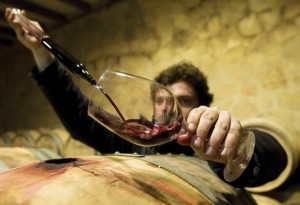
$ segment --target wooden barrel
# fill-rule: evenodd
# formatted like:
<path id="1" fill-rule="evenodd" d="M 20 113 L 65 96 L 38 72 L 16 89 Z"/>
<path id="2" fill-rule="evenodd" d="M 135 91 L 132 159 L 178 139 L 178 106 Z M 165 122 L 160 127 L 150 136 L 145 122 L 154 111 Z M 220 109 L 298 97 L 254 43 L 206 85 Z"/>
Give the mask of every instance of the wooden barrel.
<path id="1" fill-rule="evenodd" d="M 194 157 L 188 157 L 180 155 L 160 155 L 150 156 L 128 155 L 112 155 L 108 156 L 84 156 L 76 158 L 68 158 L 54 159 L 28 165 L 14 169 L 0 174 L 0 204 L 45 204 L 69 204 L 84 205 L 88 204 L 115 205 L 165 204 L 184 205 L 200 204 L 221 205 L 230 204 L 247 205 L 256 204 L 255 200 L 244 190 L 234 188 L 222 181 L 214 174 L 210 170 L 206 162 Z"/>
<path id="2" fill-rule="evenodd" d="M 54 152 L 61 156 L 62 156 L 65 145 L 69 137 L 69 133 L 66 131 L 62 129 L 42 129 L 39 137 L 36 141 L 35 146 L 39 148 L 46 148 L 53 151 Z"/>
<path id="3" fill-rule="evenodd" d="M 0 147 L 6 146 L 10 146 L 10 142 L 7 140 L 9 139 L 7 139 L 1 135 L 0 136 Z"/>
<path id="4" fill-rule="evenodd" d="M 26 165 L 30 163 L 38 162 L 59 157 L 59 156 L 49 150 L 45 149 L 41 149 L 25 147 L 0 147 L 0 172 L 6 171 L 13 168 Z"/>
<path id="5" fill-rule="evenodd" d="M 15 133 L 16 132 L 8 131 L 0 135 L 0 147 L 7 146 L 11 146 L 12 142 L 13 137 L 14 139 Z"/>
<path id="6" fill-rule="evenodd" d="M 69 137 L 64 148 L 63 156 L 65 157 L 74 156 L 85 156 L 98 155 L 94 149 L 86 145 L 79 141 L 74 139 L 71 137 Z"/>
<path id="7" fill-rule="evenodd" d="M 39 130 L 26 130 L 24 131 L 16 131 L 16 132 L 12 140 L 11 146 L 16 147 L 33 147 L 35 146 L 35 142 L 37 138 L 38 138 L 40 134 Z"/>

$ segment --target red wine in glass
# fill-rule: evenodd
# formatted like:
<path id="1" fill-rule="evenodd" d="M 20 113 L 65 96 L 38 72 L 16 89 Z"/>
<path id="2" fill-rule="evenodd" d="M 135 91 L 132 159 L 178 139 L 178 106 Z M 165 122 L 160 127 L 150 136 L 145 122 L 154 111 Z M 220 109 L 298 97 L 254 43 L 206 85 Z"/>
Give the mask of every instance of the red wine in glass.
<path id="1" fill-rule="evenodd" d="M 163 144 L 172 140 L 177 138 L 176 137 L 180 132 L 182 128 L 182 117 L 178 115 L 178 119 L 174 120 L 173 123 L 166 126 L 158 123 L 154 121 L 150 121 L 146 119 L 129 119 L 125 121 L 121 121 L 118 117 L 106 112 L 102 109 L 96 106 L 92 106 L 94 108 L 90 109 L 91 115 L 95 120 L 106 127 L 113 132 L 117 134 L 124 139 L 138 145 L 143 146 L 155 146 Z"/>

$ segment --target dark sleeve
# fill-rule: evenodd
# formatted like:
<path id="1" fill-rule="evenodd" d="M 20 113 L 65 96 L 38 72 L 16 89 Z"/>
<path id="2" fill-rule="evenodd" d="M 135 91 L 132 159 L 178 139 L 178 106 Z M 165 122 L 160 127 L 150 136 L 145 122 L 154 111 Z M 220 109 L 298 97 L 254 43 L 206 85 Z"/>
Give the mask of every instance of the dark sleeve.
<path id="1" fill-rule="evenodd" d="M 228 183 L 236 187 L 253 187 L 260 186 L 264 184 L 277 178 L 287 165 L 287 157 L 285 152 L 280 144 L 272 136 L 267 133 L 256 130 L 252 130 L 255 135 L 255 146 L 254 153 L 248 166 L 242 175 L 236 180 Z M 220 163 L 209 161 L 209 165 L 211 168 L 220 178 L 224 180 L 223 173 L 224 165 Z"/>
<path id="2" fill-rule="evenodd" d="M 89 100 L 80 90 L 78 86 L 76 86 L 71 77 L 61 66 L 57 61 L 53 61 L 44 71 L 39 73 L 38 69 L 34 68 L 31 73 L 31 75 L 37 82 L 39 86 L 54 109 L 64 126 L 70 133 L 72 137 L 99 151 L 104 154 L 109 153 L 113 153 L 117 151 L 122 152 L 130 152 L 132 149 L 132 144 L 115 135 L 103 127 L 88 116 L 87 112 Z"/>

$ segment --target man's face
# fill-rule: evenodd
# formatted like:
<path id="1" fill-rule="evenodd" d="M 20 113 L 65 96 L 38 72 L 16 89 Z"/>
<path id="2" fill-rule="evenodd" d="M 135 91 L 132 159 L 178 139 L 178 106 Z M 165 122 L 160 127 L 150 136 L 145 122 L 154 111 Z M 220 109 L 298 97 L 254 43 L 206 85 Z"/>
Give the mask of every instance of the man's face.
<path id="1" fill-rule="evenodd" d="M 168 118 L 169 114 L 173 109 L 174 104 L 174 100 L 172 96 L 167 90 L 163 89 L 157 89 L 155 95 L 154 112 L 155 120 L 163 124 L 166 123 L 168 123 Z"/>
<path id="2" fill-rule="evenodd" d="M 183 81 L 180 81 L 166 86 L 166 87 L 173 92 L 179 102 L 182 109 L 184 118 L 187 119 L 187 117 L 191 110 L 199 106 L 200 106 L 200 101 L 199 103 L 198 97 L 194 89 L 187 83 Z"/>

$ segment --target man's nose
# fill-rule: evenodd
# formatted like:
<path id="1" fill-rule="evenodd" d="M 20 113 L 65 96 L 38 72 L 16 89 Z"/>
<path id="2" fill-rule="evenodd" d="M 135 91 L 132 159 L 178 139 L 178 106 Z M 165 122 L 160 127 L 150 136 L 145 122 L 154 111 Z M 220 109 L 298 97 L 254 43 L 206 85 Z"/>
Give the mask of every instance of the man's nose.
<path id="1" fill-rule="evenodd" d="M 161 109 L 162 107 L 163 112 L 164 111 L 168 110 L 170 106 L 170 102 L 167 100 L 165 100 L 162 104 Z"/>

